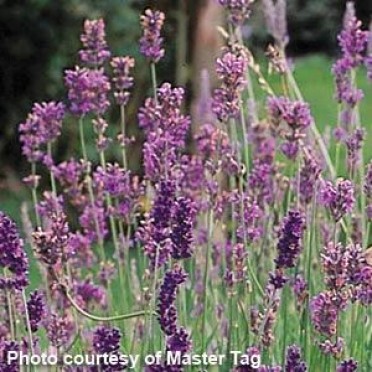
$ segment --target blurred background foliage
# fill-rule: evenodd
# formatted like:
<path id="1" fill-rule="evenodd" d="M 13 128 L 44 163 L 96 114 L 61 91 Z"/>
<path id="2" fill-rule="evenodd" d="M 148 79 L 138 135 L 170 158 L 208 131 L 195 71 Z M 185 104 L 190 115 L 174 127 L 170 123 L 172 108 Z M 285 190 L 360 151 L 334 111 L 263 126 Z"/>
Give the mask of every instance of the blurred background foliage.
<path id="1" fill-rule="evenodd" d="M 165 30 L 166 48 L 166 58 L 159 66 L 159 80 L 174 80 L 177 70 L 176 62 L 177 44 L 177 27 L 180 23 L 180 14 L 188 19 L 188 41 L 193 40 L 192 33 L 195 28 L 196 13 L 206 0 L 189 1 L 185 0 L 65 0 L 61 1 L 49 0 L 0 0 L 0 158 L 0 190 L 9 187 L 9 180 L 17 180 L 19 171 L 24 167 L 16 134 L 18 123 L 25 119 L 32 106 L 32 102 L 55 99 L 64 99 L 63 70 L 77 63 L 76 54 L 80 46 L 79 36 L 84 19 L 103 17 L 107 25 L 107 37 L 114 55 L 131 55 L 137 58 L 136 77 L 136 88 L 129 114 L 131 121 L 135 123 L 135 112 L 149 88 L 149 78 L 144 61 L 139 55 L 137 42 L 140 36 L 139 15 L 146 6 L 152 6 L 167 12 L 167 21 Z M 340 29 L 346 0 L 288 0 L 288 23 L 291 41 L 288 48 L 292 56 L 321 52 L 330 55 L 336 53 L 336 36 Z M 260 51 L 270 41 L 264 28 L 262 13 L 258 8 L 247 29 L 251 46 Z M 356 4 L 358 15 L 367 27 L 372 9 L 372 1 L 358 0 Z M 65 156 L 74 142 L 68 140 L 75 134 L 68 131 L 58 151 Z M 192 48 L 188 47 L 187 64 L 192 60 L 189 55 Z M 256 7 L 260 8 L 260 1 L 256 0 Z"/>

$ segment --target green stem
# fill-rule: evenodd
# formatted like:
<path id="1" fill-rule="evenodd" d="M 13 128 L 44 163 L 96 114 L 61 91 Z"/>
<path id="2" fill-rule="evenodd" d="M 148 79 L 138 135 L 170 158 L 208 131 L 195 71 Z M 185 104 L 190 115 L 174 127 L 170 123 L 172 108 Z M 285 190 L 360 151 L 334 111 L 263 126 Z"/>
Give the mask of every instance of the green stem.
<path id="1" fill-rule="evenodd" d="M 35 181 L 32 187 L 32 195 L 34 207 L 35 215 L 36 217 L 37 227 L 40 227 L 41 225 L 41 220 L 39 212 L 37 207 L 38 203 L 37 190 L 37 185 L 35 185 Z M 32 162 L 31 166 L 32 178 L 34 179 L 36 176 L 36 163 L 34 162 Z"/>
<path id="2" fill-rule="evenodd" d="M 26 322 L 29 340 L 31 353 L 33 356 L 34 352 L 33 339 L 31 327 L 29 314 L 27 305 L 27 301 L 25 291 L 23 288 L 22 293 L 22 297 L 24 305 Z"/>
<path id="3" fill-rule="evenodd" d="M 156 313 L 152 312 L 144 311 L 139 311 L 131 313 L 113 316 L 107 317 L 103 317 L 92 314 L 81 308 L 73 298 L 70 293 L 66 285 L 60 284 L 63 289 L 67 299 L 74 308 L 82 315 L 93 321 L 106 322 L 113 322 L 117 321 L 130 319 L 142 316 L 151 315 L 156 316 Z"/>

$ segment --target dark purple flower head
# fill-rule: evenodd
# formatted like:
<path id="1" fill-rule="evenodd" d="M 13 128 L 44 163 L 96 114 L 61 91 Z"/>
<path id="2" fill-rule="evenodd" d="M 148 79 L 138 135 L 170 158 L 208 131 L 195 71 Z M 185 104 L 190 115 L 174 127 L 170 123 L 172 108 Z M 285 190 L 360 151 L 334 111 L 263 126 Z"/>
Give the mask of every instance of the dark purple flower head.
<path id="1" fill-rule="evenodd" d="M 161 36 L 161 31 L 164 23 L 165 17 L 164 13 L 159 11 L 154 11 L 150 9 L 146 9 L 143 15 L 142 14 L 140 20 L 143 34 L 140 40 L 140 52 L 147 58 L 152 62 L 157 63 L 164 56 L 165 52 L 163 48 L 163 39 Z"/>
<path id="2" fill-rule="evenodd" d="M 115 89 L 114 96 L 118 105 L 122 105 L 125 106 L 128 102 L 130 93 L 127 91 L 133 86 L 134 78 L 129 74 L 135 65 L 135 60 L 131 57 L 128 56 L 124 57 L 113 57 L 110 63 L 113 69 L 114 76 L 112 80 Z"/>
<path id="3" fill-rule="evenodd" d="M 248 61 L 244 52 L 238 51 L 233 51 L 226 49 L 221 57 L 216 60 L 216 71 L 219 79 L 222 83 L 221 87 L 215 90 L 212 103 L 212 110 L 220 121 L 227 122 L 229 118 L 237 117 L 239 113 L 239 96 L 246 83 L 246 72 L 248 65 Z"/>
<path id="4" fill-rule="evenodd" d="M 182 354 L 190 352 L 192 348 L 192 343 L 190 339 L 190 336 L 186 330 L 182 327 L 181 327 L 176 330 L 177 331 L 167 338 L 167 350 L 171 352 L 181 352 Z"/>
<path id="5" fill-rule="evenodd" d="M 32 332 L 36 332 L 39 328 L 40 324 L 46 316 L 46 305 L 44 295 L 40 291 L 36 290 L 30 294 L 30 298 L 27 302 L 27 307 L 30 324 Z"/>
<path id="6" fill-rule="evenodd" d="M 353 183 L 348 180 L 339 179 L 336 181 L 336 185 L 329 181 L 324 182 L 321 188 L 320 193 L 320 197 L 321 201 L 330 211 L 335 221 L 338 222 L 345 214 L 349 213 L 353 210 L 355 202 L 354 189 Z"/>
<path id="7" fill-rule="evenodd" d="M 76 66 L 74 70 L 65 70 L 65 84 L 68 90 L 68 98 L 70 102 L 70 111 L 75 115 L 82 116 L 90 113 L 103 114 L 107 110 L 110 105 L 108 98 L 108 92 L 110 91 L 111 87 L 109 80 L 102 69 L 95 69 L 81 68 Z"/>
<path id="8" fill-rule="evenodd" d="M 356 372 L 358 368 L 358 362 L 352 359 L 347 359 L 349 360 L 345 360 L 338 364 L 337 369 L 336 367 L 336 372 Z"/>
<path id="9" fill-rule="evenodd" d="M 23 290 L 28 284 L 28 277 L 29 263 L 24 248 L 23 240 L 19 236 L 15 223 L 7 216 L 0 211 L 0 268 L 8 270 L 8 276 L 0 276 L 0 289 L 12 289 Z"/>
<path id="10" fill-rule="evenodd" d="M 287 347 L 286 354 L 285 368 L 285 372 L 306 372 L 307 368 L 306 363 L 302 360 L 301 355 L 301 349 L 296 345 L 292 345 Z"/>
<path id="11" fill-rule="evenodd" d="M 303 216 L 301 212 L 296 210 L 290 210 L 287 215 L 284 219 L 281 230 L 277 247 L 278 251 L 278 255 L 275 261 L 277 268 L 289 268 L 294 267 L 299 256 L 301 252 L 302 244 L 302 239 L 305 228 L 305 221 Z"/>
<path id="12" fill-rule="evenodd" d="M 176 186 L 173 180 L 162 180 L 157 186 L 155 199 L 149 215 L 144 222 L 142 227 L 138 230 L 137 235 L 138 239 L 144 244 L 144 251 L 150 261 L 150 269 L 164 265 L 169 259 L 171 255 L 173 246 L 170 236 L 172 229 L 173 212 L 176 192 Z"/>
<path id="13" fill-rule="evenodd" d="M 233 25 L 238 26 L 242 26 L 246 19 L 248 19 L 251 13 L 251 7 L 254 1 L 255 0 L 218 0 L 221 5 L 227 10 L 228 14 L 228 19 Z"/>
<path id="14" fill-rule="evenodd" d="M 185 282 L 188 276 L 182 268 L 183 267 L 177 265 L 171 270 L 166 272 L 164 278 L 163 282 L 161 286 L 160 291 L 158 298 L 158 303 L 156 311 L 158 315 L 158 320 L 162 330 L 166 335 L 170 336 L 175 334 L 177 330 L 177 312 L 175 302 L 178 288 L 181 284 Z"/>
<path id="15" fill-rule="evenodd" d="M 112 328 L 104 326 L 100 326 L 95 329 L 93 337 L 93 347 L 95 352 L 99 354 L 103 354 L 110 353 L 118 351 L 120 347 L 121 335 L 120 330 L 116 328 Z"/>
<path id="16" fill-rule="evenodd" d="M 105 61 L 109 59 L 111 54 L 108 48 L 106 40 L 105 29 L 105 24 L 103 19 L 99 19 L 97 20 L 85 20 L 84 25 L 84 33 L 81 35 L 80 39 L 83 45 L 83 49 L 79 51 L 79 55 L 81 62 L 96 67 L 102 65 Z"/>
<path id="17" fill-rule="evenodd" d="M 5 372 L 19 372 L 20 370 L 19 360 L 14 360 L 9 363 L 9 357 L 10 357 L 9 353 L 14 352 L 19 352 L 20 348 L 18 343 L 14 341 L 7 341 L 2 339 L 1 341 L 0 339 L 0 371 Z"/>
<path id="18" fill-rule="evenodd" d="M 192 257 L 194 240 L 193 233 L 193 229 L 195 221 L 195 208 L 193 203 L 191 199 L 183 196 L 178 196 L 175 201 L 174 208 L 175 209 L 170 237 L 173 247 L 171 255 L 175 259 L 183 259 Z"/>
<path id="19" fill-rule="evenodd" d="M 269 280 L 268 282 L 272 289 L 273 290 L 277 290 L 282 289 L 287 282 L 288 282 L 288 278 L 286 277 L 281 269 L 276 269 L 274 272 L 270 272 L 269 275 Z"/>
<path id="20" fill-rule="evenodd" d="M 337 322 L 338 315 L 339 309 L 334 305 L 333 297 L 331 292 L 327 291 L 328 292 L 322 292 L 315 296 L 311 299 L 310 304 L 311 320 L 314 326 L 316 331 L 328 337 L 332 337 L 336 334 Z"/>
<path id="21" fill-rule="evenodd" d="M 40 161 L 44 155 L 41 147 L 46 144 L 55 140 L 60 134 L 65 111 L 65 106 L 60 102 L 51 101 L 51 102 L 36 103 L 33 105 L 32 112 L 29 114 L 25 123 L 20 124 L 19 129 L 20 137 L 20 141 L 22 145 L 22 151 L 29 162 L 33 162 Z"/>

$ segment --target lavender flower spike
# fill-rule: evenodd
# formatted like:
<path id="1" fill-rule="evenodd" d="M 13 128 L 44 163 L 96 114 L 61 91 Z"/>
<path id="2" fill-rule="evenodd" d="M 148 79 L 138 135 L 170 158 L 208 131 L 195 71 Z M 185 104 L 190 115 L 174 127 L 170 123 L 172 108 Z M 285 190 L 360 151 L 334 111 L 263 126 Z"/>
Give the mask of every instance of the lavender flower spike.
<path id="1" fill-rule="evenodd" d="M 242 26 L 246 19 L 248 19 L 251 13 L 251 7 L 254 1 L 255 0 L 218 0 L 221 5 L 227 10 L 228 14 L 228 21 L 236 26 Z"/>
<path id="2" fill-rule="evenodd" d="M 175 334 L 177 330 L 177 310 L 175 304 L 176 296 L 179 286 L 186 281 L 187 275 L 184 271 L 181 266 L 176 265 L 172 270 L 165 273 L 164 279 L 160 289 L 157 308 L 158 320 L 163 331 L 168 337 Z"/>
<path id="3" fill-rule="evenodd" d="M 165 16 L 163 12 L 158 11 L 154 11 L 150 9 L 146 9 L 144 13 L 140 18 L 141 24 L 143 31 L 143 35 L 140 40 L 140 52 L 147 58 L 152 62 L 157 63 L 164 56 L 165 52 L 164 48 L 162 46 L 163 42 L 163 38 L 161 36 L 161 30 L 164 24 Z"/>
<path id="4" fill-rule="evenodd" d="M 24 248 L 23 241 L 19 236 L 15 223 L 11 219 L 1 212 L 0 213 L 0 269 L 7 269 L 10 275 L 4 276 L 0 276 L 0 289 L 8 289 L 23 290 L 28 284 L 28 272 L 29 266 L 27 257 Z"/>
<path id="5" fill-rule="evenodd" d="M 97 20 L 85 20 L 84 25 L 84 32 L 81 36 L 81 41 L 84 47 L 80 52 L 79 50 L 79 55 L 81 62 L 91 65 L 95 67 L 102 65 L 108 58 L 109 60 L 111 54 L 108 48 L 105 36 L 105 24 L 103 19 L 99 19 Z"/>
<path id="6" fill-rule="evenodd" d="M 305 362 L 301 360 L 301 351 L 299 347 L 295 345 L 294 345 L 287 347 L 286 353 L 285 372 L 305 372 L 307 371 L 307 367 Z"/>

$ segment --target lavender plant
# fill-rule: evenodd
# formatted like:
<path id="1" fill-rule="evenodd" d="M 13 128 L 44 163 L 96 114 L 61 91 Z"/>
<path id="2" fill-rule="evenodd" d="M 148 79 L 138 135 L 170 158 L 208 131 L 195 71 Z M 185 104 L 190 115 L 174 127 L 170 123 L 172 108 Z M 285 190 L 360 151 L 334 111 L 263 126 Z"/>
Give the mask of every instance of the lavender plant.
<path id="1" fill-rule="evenodd" d="M 269 47 L 267 55 L 282 84 L 274 89 L 242 40 L 241 26 L 249 19 L 253 1 L 218 0 L 227 15 L 226 44 L 215 64 L 220 86 L 212 92 L 208 91 L 208 76 L 203 76 L 204 89 L 199 106 L 204 121 L 194 134 L 196 152 L 186 152 L 186 137 L 190 130 L 191 118 L 184 110 L 186 89 L 164 82 L 158 85 L 156 70 L 166 51 L 162 33 L 165 14 L 148 8 L 140 19 L 143 33 L 139 43 L 141 53 L 148 60 L 153 92 L 138 110 L 138 123 L 145 136 L 143 148 L 143 177 L 127 168 L 127 152 L 131 142 L 126 133 L 126 108 L 136 83 L 131 75 L 135 62 L 131 56 L 114 56 L 106 41 L 104 20 L 86 20 L 81 38 L 82 45 L 76 67 L 65 71 L 66 96 L 63 102 L 35 103 L 26 121 L 18 127 L 23 153 L 30 165 L 30 175 L 23 180 L 32 192 L 33 214 L 24 216 L 27 242 L 43 278 L 36 291 L 27 294 L 30 279 L 27 254 L 16 226 L 4 213 L 0 213 L 0 312 L 0 371 L 17 371 L 25 369 L 15 361 L 9 362 L 10 352 L 40 353 L 46 350 L 59 360 L 56 370 L 84 370 L 78 364 L 64 365 L 66 354 L 102 354 L 111 356 L 98 366 L 85 363 L 85 371 L 116 371 L 128 368 L 152 371 L 180 371 L 193 370 L 193 363 L 223 371 L 370 371 L 372 367 L 372 265 L 366 252 L 371 238 L 372 192 L 372 165 L 363 158 L 364 131 L 358 107 L 363 95 L 355 78 L 355 70 L 372 65 L 366 44 L 371 32 L 362 30 L 351 1 L 347 6 L 343 29 L 338 37 L 342 53 L 333 70 L 340 122 L 335 130 L 336 156 L 330 153 L 316 126 L 309 104 L 304 101 L 285 51 L 288 40 L 285 15 L 285 1 L 263 1 L 268 32 L 272 34 L 275 44 Z M 67 125 L 78 125 L 80 145 L 72 159 L 58 161 L 53 152 L 53 146 Z M 87 148 L 85 131 L 90 126 L 94 134 L 98 157 L 93 158 Z M 107 149 L 118 146 L 123 156 L 111 163 L 106 160 Z M 109 110 L 120 112 L 120 123 L 110 122 Z M 146 362 L 146 356 L 159 353 L 157 363 Z M 340 178 L 343 153 L 347 175 Z M 218 365 L 208 355 L 222 355 Z M 107 130 L 110 125 L 116 132 L 112 139 Z M 179 355 L 178 359 L 167 358 L 168 353 Z M 138 362 L 128 357 L 139 355 Z"/>

